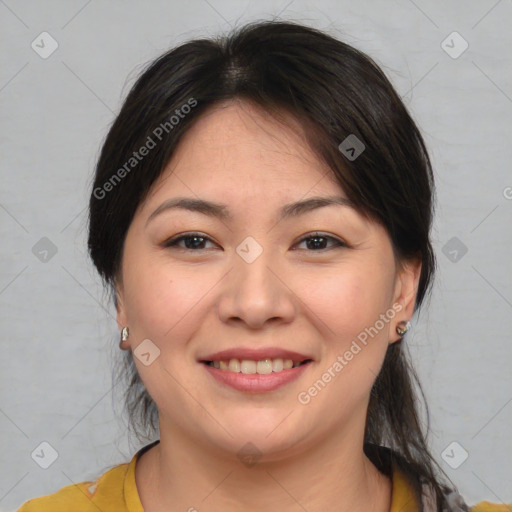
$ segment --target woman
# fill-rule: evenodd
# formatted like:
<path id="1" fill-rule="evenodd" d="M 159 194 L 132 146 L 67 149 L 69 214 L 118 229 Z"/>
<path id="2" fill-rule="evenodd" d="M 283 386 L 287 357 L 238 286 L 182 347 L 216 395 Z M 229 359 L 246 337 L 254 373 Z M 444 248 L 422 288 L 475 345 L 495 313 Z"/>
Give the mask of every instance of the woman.
<path id="1" fill-rule="evenodd" d="M 127 406 L 135 426 L 138 413 L 145 427 L 159 428 L 159 439 L 138 451 L 129 463 L 113 467 L 94 482 L 83 482 L 25 503 L 19 511 L 225 511 L 294 510 L 371 511 L 469 510 L 461 495 L 444 481 L 428 449 L 411 380 L 416 377 L 403 352 L 403 339 L 413 316 L 430 290 L 436 264 L 429 236 L 432 219 L 434 184 L 429 158 L 421 135 L 389 81 L 372 60 L 359 51 L 316 30 L 293 23 L 265 22 L 248 25 L 221 40 L 195 40 L 179 46 L 153 62 L 134 85 L 107 137 L 98 162 L 90 202 L 89 252 L 96 268 L 114 295 L 121 340 L 127 359 Z M 470 510 L 511 510 L 510 506 L 481 502 Z"/>

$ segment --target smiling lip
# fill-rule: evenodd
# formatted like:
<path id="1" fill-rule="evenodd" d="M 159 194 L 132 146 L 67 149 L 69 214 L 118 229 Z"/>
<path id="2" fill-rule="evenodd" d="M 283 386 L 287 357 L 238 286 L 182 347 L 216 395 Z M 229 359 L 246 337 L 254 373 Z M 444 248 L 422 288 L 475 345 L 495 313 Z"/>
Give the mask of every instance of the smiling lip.
<path id="1" fill-rule="evenodd" d="M 219 382 L 241 391 L 253 392 L 255 393 L 272 391 L 296 379 L 311 365 L 311 360 L 297 367 L 267 374 L 246 374 L 234 372 L 227 370 L 221 370 L 203 363 L 202 366 Z"/>
<path id="2" fill-rule="evenodd" d="M 219 361 L 228 361 L 231 359 L 245 360 L 260 361 L 268 358 L 273 359 L 281 358 L 282 360 L 289 359 L 295 362 L 301 362 L 309 359 L 313 360 L 312 356 L 309 356 L 295 352 L 274 347 L 267 348 L 252 349 L 248 348 L 238 348 L 228 349 L 208 355 L 199 359 L 200 362 Z"/>
<path id="3" fill-rule="evenodd" d="M 239 347 L 220 351 L 200 358 L 199 361 L 210 374 L 214 378 L 219 382 L 241 391 L 254 392 L 265 392 L 272 391 L 298 378 L 307 368 L 313 360 L 312 357 L 296 352 L 275 347 L 261 348 L 256 349 L 252 348 L 243 348 Z M 276 359 L 291 360 L 295 363 L 304 363 L 299 366 L 267 374 L 247 374 L 219 369 L 209 365 L 207 363 L 213 361 L 228 361 L 232 359 L 258 361 L 269 359 Z"/>

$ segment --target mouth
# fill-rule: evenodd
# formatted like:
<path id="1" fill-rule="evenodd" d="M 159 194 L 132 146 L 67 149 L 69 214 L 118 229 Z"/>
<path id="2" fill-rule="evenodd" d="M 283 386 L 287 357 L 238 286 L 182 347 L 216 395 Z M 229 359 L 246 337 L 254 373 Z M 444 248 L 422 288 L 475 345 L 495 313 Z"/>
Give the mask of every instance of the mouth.
<path id="1" fill-rule="evenodd" d="M 232 359 L 204 360 L 199 361 L 213 380 L 223 386 L 227 386 L 238 391 L 252 394 L 273 392 L 282 387 L 298 379 L 313 364 L 314 360 L 309 358 L 300 360 L 272 358 L 254 360 L 231 358 Z"/>
<path id="2" fill-rule="evenodd" d="M 278 358 L 267 358 L 259 360 L 255 360 L 231 358 L 223 360 L 203 360 L 199 362 L 205 365 L 223 371 L 248 375 L 254 374 L 265 375 L 273 373 L 279 373 L 291 369 L 306 365 L 314 361 L 309 358 L 302 360 L 298 360 Z"/>

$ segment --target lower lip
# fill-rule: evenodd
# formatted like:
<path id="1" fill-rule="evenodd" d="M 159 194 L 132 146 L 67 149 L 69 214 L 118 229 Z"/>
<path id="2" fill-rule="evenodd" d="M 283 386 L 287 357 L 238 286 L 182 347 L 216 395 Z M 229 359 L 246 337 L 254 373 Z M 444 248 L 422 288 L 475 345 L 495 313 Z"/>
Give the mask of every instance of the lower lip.
<path id="1" fill-rule="evenodd" d="M 262 375 L 260 374 L 244 374 L 240 372 L 234 372 L 227 370 L 218 369 L 205 363 L 199 363 L 219 382 L 241 391 L 256 392 L 263 392 L 272 391 L 295 380 L 307 369 L 311 362 L 308 362 L 297 367 Z"/>

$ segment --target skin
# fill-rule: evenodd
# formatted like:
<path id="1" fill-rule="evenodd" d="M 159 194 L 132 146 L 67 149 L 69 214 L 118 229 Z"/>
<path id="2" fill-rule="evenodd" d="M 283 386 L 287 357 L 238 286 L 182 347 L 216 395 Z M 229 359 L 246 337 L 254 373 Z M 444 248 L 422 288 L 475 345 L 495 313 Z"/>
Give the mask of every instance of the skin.
<path id="1" fill-rule="evenodd" d="M 134 357 L 140 376 L 159 410 L 160 443 L 140 457 L 136 470 L 136 481 L 142 504 L 147 512 L 197 509 L 203 511 L 298 511 L 301 506 L 308 511 L 389 511 L 391 496 L 391 480 L 376 469 L 363 452 L 363 437 L 370 390 L 381 367 L 388 345 L 400 339 L 396 332 L 397 322 L 409 320 L 413 313 L 421 265 L 420 261 L 396 262 L 386 230 L 349 207 L 335 205 L 316 209 L 299 217 L 276 222 L 277 211 L 285 204 L 315 196 L 346 196 L 327 166 L 311 152 L 298 125 L 291 118 L 285 126 L 249 103 L 234 100 L 212 107 L 185 135 L 170 162 L 136 213 L 126 236 L 118 290 L 118 328 L 129 326 L 130 336 L 123 349 L 134 350 L 146 338 L 160 349 L 160 355 L 148 367 Z M 315 360 L 298 379 L 272 392 L 246 394 L 216 382 L 198 360 L 203 355 L 238 346 L 249 347 L 280 347 L 311 356 Z M 401 304 L 400 310 L 306 406 L 298 402 L 297 395 L 311 387 L 363 331 L 394 305 Z M 146 223 L 152 212 L 165 200 L 178 196 L 200 198 L 227 204 L 234 220 L 221 220 L 185 210 L 167 210 Z M 248 235 L 261 245 L 263 253 L 249 265 L 235 250 Z M 252 468 L 242 464 L 237 455 L 247 442 L 252 442 L 263 455 Z M 190 241 L 188 252 L 183 239 L 177 247 L 164 247 L 164 242 L 177 235 L 196 231 L 210 239 Z M 338 248 L 335 241 L 320 239 L 320 246 L 299 240 L 317 230 L 349 244 Z"/>

